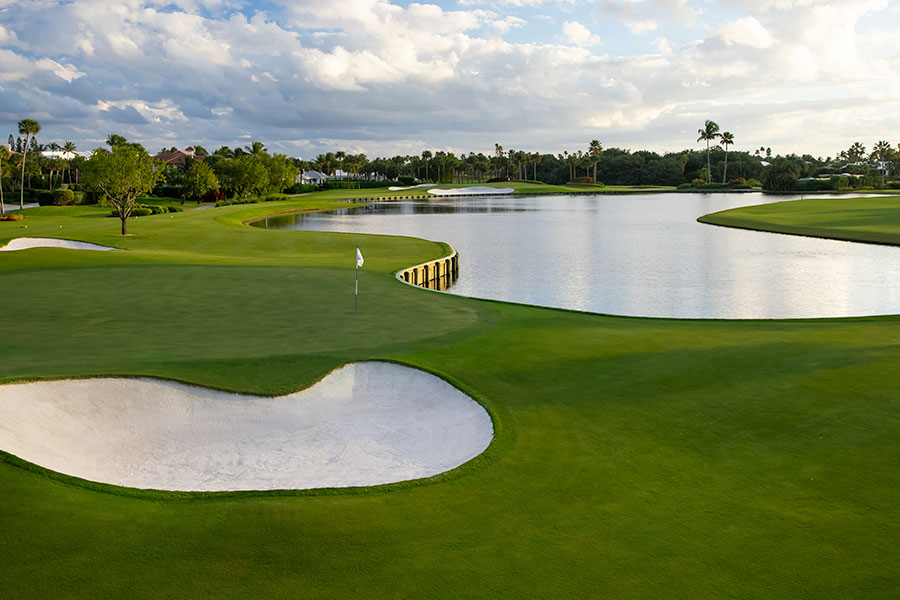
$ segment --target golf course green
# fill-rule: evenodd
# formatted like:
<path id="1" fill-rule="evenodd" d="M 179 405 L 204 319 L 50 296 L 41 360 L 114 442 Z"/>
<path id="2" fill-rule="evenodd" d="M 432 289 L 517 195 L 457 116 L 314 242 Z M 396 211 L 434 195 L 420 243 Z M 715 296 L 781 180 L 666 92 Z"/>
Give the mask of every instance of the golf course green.
<path id="1" fill-rule="evenodd" d="M 860 242 L 894 245 L 900 244 L 900 196 L 869 196 L 860 198 L 843 197 L 835 198 L 814 198 L 736 208 L 702 216 L 698 220 L 703 223 L 756 230 Z"/>
<path id="2" fill-rule="evenodd" d="M 184 493 L 121 488 L 68 478 L 0 452 L 0 598 L 385 598 L 895 598 L 900 584 L 900 397 L 900 317 L 757 321 L 679 320 L 619 317 L 464 298 L 403 285 L 392 273 L 450 252 L 440 241 L 384 236 L 265 230 L 243 223 L 279 211 L 333 209 L 332 195 L 142 217 L 129 222 L 130 237 L 118 236 L 119 222 L 99 207 L 44 207 L 26 210 L 23 222 L 0 222 L 0 246 L 15 237 L 64 237 L 122 249 L 111 253 L 45 248 L 0 254 L 0 282 L 5 310 L 0 348 L 0 382 L 107 375 L 151 376 L 257 395 L 283 394 L 308 387 L 344 363 L 376 359 L 402 362 L 437 374 L 480 402 L 494 419 L 494 441 L 483 454 L 456 469 L 432 478 L 371 488 L 260 492 Z M 900 240 L 900 219 L 888 210 L 890 199 L 866 199 L 862 205 L 884 201 L 883 223 L 868 226 Z M 359 314 L 354 316 L 355 247 L 366 257 L 359 275 Z"/>

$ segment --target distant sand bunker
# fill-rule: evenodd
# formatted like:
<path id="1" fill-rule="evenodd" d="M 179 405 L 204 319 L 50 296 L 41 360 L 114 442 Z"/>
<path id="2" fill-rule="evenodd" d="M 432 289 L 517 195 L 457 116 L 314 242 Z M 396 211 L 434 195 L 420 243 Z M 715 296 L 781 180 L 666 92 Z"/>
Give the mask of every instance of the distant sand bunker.
<path id="1" fill-rule="evenodd" d="M 50 238 L 32 238 L 26 237 L 11 240 L 6 246 L 0 247 L 0 251 L 14 251 L 45 247 L 102 251 L 117 250 L 115 248 L 84 242 L 64 239 Z"/>
<path id="2" fill-rule="evenodd" d="M 375 485 L 431 476 L 461 465 L 486 450 L 494 434 L 490 417 L 478 403 L 441 379 L 421 371 L 389 363 L 365 362 L 344 366 L 307 390 L 276 398 L 245 396 L 157 380 L 109 378 L 0 385 L 0 449 L 49 469 L 90 480 L 136 488 L 195 491 L 297 489 Z"/>
<path id="3" fill-rule="evenodd" d="M 514 188 L 497 188 L 486 186 L 469 186 L 471 187 L 447 189 L 437 188 L 429 189 L 428 193 L 433 195 L 444 196 L 475 195 L 489 195 L 510 194 L 514 192 Z"/>

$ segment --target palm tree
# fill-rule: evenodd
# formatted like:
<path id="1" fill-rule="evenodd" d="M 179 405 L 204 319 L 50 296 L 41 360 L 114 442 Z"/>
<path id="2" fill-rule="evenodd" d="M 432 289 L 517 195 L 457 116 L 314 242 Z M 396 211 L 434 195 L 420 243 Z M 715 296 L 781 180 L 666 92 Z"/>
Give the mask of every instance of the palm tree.
<path id="1" fill-rule="evenodd" d="M 123 145 L 127 143 L 127 139 L 119 134 L 109 134 L 107 138 L 106 142 L 111 148 L 115 148 L 116 146 Z"/>
<path id="2" fill-rule="evenodd" d="M 21 170 L 20 193 L 20 209 L 24 209 L 24 186 L 25 164 L 27 153 L 28 142 L 30 137 L 40 132 L 41 128 L 40 124 L 36 120 L 30 119 L 24 119 L 18 122 L 18 130 L 20 135 L 26 135 L 25 142 L 23 149 Z"/>
<path id="3" fill-rule="evenodd" d="M 343 172 L 343 178 L 347 179 L 346 178 L 347 172 L 347 167 L 345 163 L 347 159 L 347 154 L 343 151 L 339 151 L 333 154 L 336 161 L 338 169 Z"/>
<path id="4" fill-rule="evenodd" d="M 721 134 L 721 139 L 720 144 L 724 146 L 725 150 L 725 158 L 723 176 L 723 183 L 726 183 L 727 179 L 727 166 L 728 146 L 734 144 L 734 138 L 732 133 L 726 131 Z"/>
<path id="5" fill-rule="evenodd" d="M 892 152 L 891 144 L 884 140 L 877 142 L 873 149 L 873 156 L 881 163 L 882 181 L 882 187 L 884 187 L 888 168 L 889 168 L 889 158 Z"/>
<path id="6" fill-rule="evenodd" d="M 251 155 L 255 155 L 260 154 L 266 151 L 266 149 L 263 143 L 258 141 L 253 141 L 250 146 L 245 146 L 247 153 Z"/>
<path id="7" fill-rule="evenodd" d="M 852 163 L 857 163 L 865 154 L 865 147 L 859 142 L 855 142 L 849 149 L 847 152 L 848 160 Z"/>
<path id="8" fill-rule="evenodd" d="M 593 170 L 593 178 L 595 184 L 597 180 L 597 165 L 602 154 L 602 144 L 597 140 L 591 140 L 589 147 L 589 154 L 592 158 Z"/>
<path id="9" fill-rule="evenodd" d="M 707 184 L 711 182 L 710 150 L 710 142 L 720 137 L 718 124 L 710 120 L 706 120 L 705 123 L 704 128 L 698 130 L 699 137 L 698 137 L 697 141 L 706 141 L 707 148 L 708 176 Z"/>
<path id="10" fill-rule="evenodd" d="M 62 149 L 65 156 L 70 156 L 67 160 L 67 172 L 70 185 L 72 183 L 71 172 L 71 159 L 74 158 L 74 154 L 76 150 L 76 146 L 72 141 L 67 141 L 63 144 Z"/>
<path id="11" fill-rule="evenodd" d="M 9 157 L 9 153 L 8 149 L 4 146 L 0 145 L 0 215 L 5 214 L 5 209 L 3 196 L 2 181 L 2 167 L 3 161 Z"/>
<path id="12" fill-rule="evenodd" d="M 429 164 L 432 157 L 432 152 L 429 150 L 424 150 L 421 155 L 421 157 L 425 167 L 425 177 L 426 181 L 429 180 Z"/>

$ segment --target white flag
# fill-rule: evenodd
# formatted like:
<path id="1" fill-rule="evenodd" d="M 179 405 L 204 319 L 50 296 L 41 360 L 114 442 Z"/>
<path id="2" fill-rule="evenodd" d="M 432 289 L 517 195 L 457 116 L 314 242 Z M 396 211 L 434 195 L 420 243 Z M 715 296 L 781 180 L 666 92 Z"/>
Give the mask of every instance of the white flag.
<path id="1" fill-rule="evenodd" d="M 362 267 L 364 263 L 364 259 L 358 247 L 356 250 L 356 264 L 357 268 Z"/>

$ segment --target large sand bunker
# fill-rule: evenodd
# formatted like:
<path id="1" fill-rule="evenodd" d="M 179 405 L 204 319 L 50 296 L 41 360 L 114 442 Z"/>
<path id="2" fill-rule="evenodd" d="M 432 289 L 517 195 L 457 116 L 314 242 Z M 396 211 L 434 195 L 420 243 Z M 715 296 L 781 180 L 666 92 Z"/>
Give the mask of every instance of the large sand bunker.
<path id="1" fill-rule="evenodd" d="M 344 366 L 307 390 L 276 398 L 245 396 L 158 380 L 109 378 L 0 385 L 0 448 L 25 460 L 65 474 L 128 487 L 192 491 L 299 489 L 374 485 L 432 476 L 459 466 L 486 450 L 493 436 L 491 418 L 479 404 L 443 380 L 424 372 L 390 363 L 366 362 Z"/>
<path id="2" fill-rule="evenodd" d="M 72 240 L 52 238 L 26 238 L 16 238 L 10 241 L 7 245 L 0 247 L 0 251 L 15 251 L 43 247 L 87 250 L 104 251 L 115 250 L 116 248 L 109 247 L 91 243 Z"/>
<path id="3" fill-rule="evenodd" d="M 515 188 L 496 188 L 488 186 L 469 186 L 471 187 L 449 189 L 437 188 L 429 189 L 428 193 L 433 195 L 442 196 L 488 195 L 512 194 Z"/>

